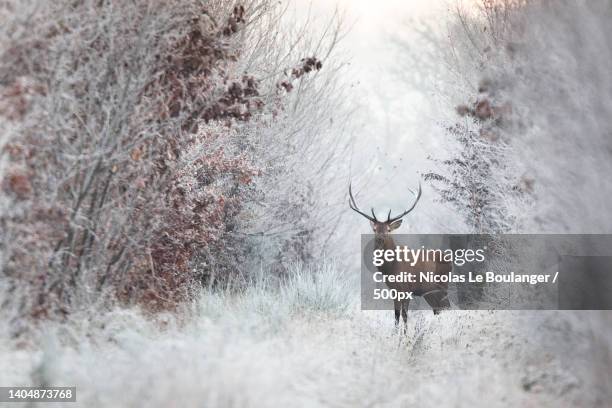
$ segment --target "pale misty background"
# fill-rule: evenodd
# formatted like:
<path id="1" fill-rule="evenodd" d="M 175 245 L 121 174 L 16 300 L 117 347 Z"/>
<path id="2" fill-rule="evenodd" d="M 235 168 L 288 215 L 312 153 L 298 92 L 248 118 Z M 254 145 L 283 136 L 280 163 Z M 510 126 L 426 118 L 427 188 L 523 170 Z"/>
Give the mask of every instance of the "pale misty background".
<path id="1" fill-rule="evenodd" d="M 400 213 L 414 198 L 406 188 L 416 189 L 420 175 L 433 167 L 427 156 L 443 152 L 441 146 L 444 142 L 444 126 L 456 117 L 453 109 L 459 97 L 449 98 L 448 94 L 436 92 L 441 76 L 446 74 L 443 67 L 431 65 L 431 57 L 436 55 L 437 49 L 427 39 L 431 36 L 445 36 L 449 8 L 454 7 L 454 2 L 408 1 L 381 1 L 373 8 L 371 2 L 363 0 L 319 1 L 298 1 L 295 7 L 297 16 L 311 16 L 314 26 L 324 27 L 335 13 L 340 14 L 346 32 L 340 45 L 339 55 L 349 61 L 344 78 L 350 85 L 354 113 L 350 118 L 349 128 L 354 139 L 351 151 L 351 176 L 359 204 L 364 208 L 374 207 L 380 217 L 385 216 L 390 208 L 393 213 Z M 418 209 L 405 219 L 402 232 L 428 233 L 460 231 L 461 219 L 435 201 L 435 192 L 422 180 L 423 194 Z M 367 221 L 348 215 L 348 222 L 357 226 L 360 233 L 370 233 Z"/>

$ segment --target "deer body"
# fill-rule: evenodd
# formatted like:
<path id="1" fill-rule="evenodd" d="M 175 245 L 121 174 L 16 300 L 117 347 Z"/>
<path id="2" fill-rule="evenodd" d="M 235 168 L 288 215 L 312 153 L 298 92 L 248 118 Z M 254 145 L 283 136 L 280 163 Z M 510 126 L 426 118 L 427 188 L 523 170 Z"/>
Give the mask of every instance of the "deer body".
<path id="1" fill-rule="evenodd" d="M 434 314 L 438 314 L 440 310 L 450 308 L 450 303 L 447 297 L 448 284 L 422 281 L 420 279 L 420 272 L 432 272 L 436 275 L 448 274 L 452 268 L 452 264 L 444 261 L 439 257 L 425 261 L 419 260 L 413 265 L 408 261 L 400 261 L 386 262 L 377 268 L 385 277 L 394 276 L 401 276 L 403 272 L 413 272 L 417 278 L 415 282 L 390 282 L 386 278 L 385 283 L 390 289 L 394 289 L 400 292 L 412 292 L 413 296 L 422 296 L 433 309 Z M 352 194 L 351 186 L 349 184 L 349 207 L 369 220 L 375 237 L 375 248 L 385 250 L 396 250 L 396 243 L 390 233 L 401 226 L 403 217 L 414 209 L 421 196 L 421 188 L 419 183 L 418 193 L 413 193 L 417 197 L 411 207 L 399 215 L 392 218 L 390 210 L 386 221 L 378 220 L 373 209 L 371 211 L 372 217 L 359 209 Z M 404 333 L 406 332 L 407 318 L 407 312 L 409 304 L 409 299 L 404 300 L 394 300 L 395 322 L 397 327 L 401 314 L 404 324 Z"/>
<path id="2" fill-rule="evenodd" d="M 422 281 L 418 278 L 421 272 L 433 272 L 434 275 L 447 275 L 452 269 L 452 264 L 435 257 L 433 260 L 425 261 L 418 261 L 414 263 L 407 261 L 398 261 L 386 262 L 382 265 L 377 267 L 377 270 L 382 273 L 384 277 L 394 276 L 399 277 L 405 272 L 411 272 L 417 277 L 416 282 L 399 282 L 395 279 L 390 282 L 389 279 L 385 279 L 385 285 L 390 289 L 394 289 L 398 292 L 411 292 L 413 296 L 422 296 L 433 309 L 434 314 L 438 314 L 443 309 L 450 308 L 450 303 L 447 298 L 448 282 L 442 282 L 439 283 Z M 404 331 L 406 330 L 407 318 L 407 312 L 410 300 L 410 298 L 402 301 L 394 300 L 395 319 L 396 325 L 399 325 L 400 313 L 404 324 Z M 395 250 L 397 246 L 391 234 L 385 234 L 376 240 L 375 248 L 385 250 Z"/>
<path id="3" fill-rule="evenodd" d="M 429 261 L 417 261 L 414 265 L 409 261 L 400 261 L 386 262 L 376 269 L 385 276 L 393 275 L 398 277 L 404 272 L 411 272 L 417 275 L 421 272 L 431 271 L 436 275 L 447 275 L 452 269 L 451 263 L 445 262 L 437 257 Z M 417 276 L 417 282 L 384 282 L 391 289 L 395 289 L 399 291 L 408 291 L 417 296 L 422 296 L 428 293 L 441 290 L 448 291 L 448 283 L 442 281 L 441 283 L 420 281 Z M 396 244 L 391 235 L 387 235 L 383 240 L 382 245 L 376 247 L 376 249 L 391 250 L 395 250 Z"/>

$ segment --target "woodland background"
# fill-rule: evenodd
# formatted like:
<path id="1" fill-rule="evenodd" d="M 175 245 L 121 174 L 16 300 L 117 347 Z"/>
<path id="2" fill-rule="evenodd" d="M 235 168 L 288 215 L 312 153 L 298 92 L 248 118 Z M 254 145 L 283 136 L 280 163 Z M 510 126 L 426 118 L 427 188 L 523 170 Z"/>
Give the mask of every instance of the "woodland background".
<path id="1" fill-rule="evenodd" d="M 434 233 L 609 233 L 612 160 L 611 5 L 604 1 L 489 0 L 401 6 L 396 2 L 287 3 L 255 0 L 236 3 L 197 0 L 137 1 L 0 1 L 0 274 L 2 385 L 76 385 L 80 406 L 184 405 L 189 406 L 347 406 L 466 405 L 601 406 L 609 405 L 612 333 L 609 312 L 520 312 L 450 311 L 439 316 L 420 310 L 409 315 L 410 330 L 406 339 L 395 335 L 391 313 L 359 311 L 359 233 L 370 232 L 366 222 L 348 211 L 347 186 L 352 181 L 359 202 L 382 213 L 400 210 L 411 197 L 407 190 L 423 179 L 423 198 L 400 232 Z"/>

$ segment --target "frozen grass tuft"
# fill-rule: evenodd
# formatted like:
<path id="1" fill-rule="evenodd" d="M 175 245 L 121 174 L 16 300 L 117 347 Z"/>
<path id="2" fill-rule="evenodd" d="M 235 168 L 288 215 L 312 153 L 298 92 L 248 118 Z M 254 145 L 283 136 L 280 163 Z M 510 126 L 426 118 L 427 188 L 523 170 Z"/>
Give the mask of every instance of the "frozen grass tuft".
<path id="1" fill-rule="evenodd" d="M 328 313 L 335 316 L 342 316 L 346 314 L 354 302 L 354 297 L 357 292 L 354 279 L 344 273 L 333 264 L 329 263 L 304 267 L 299 264 L 293 264 L 290 268 L 290 273 L 280 286 L 280 295 L 292 313 Z"/>

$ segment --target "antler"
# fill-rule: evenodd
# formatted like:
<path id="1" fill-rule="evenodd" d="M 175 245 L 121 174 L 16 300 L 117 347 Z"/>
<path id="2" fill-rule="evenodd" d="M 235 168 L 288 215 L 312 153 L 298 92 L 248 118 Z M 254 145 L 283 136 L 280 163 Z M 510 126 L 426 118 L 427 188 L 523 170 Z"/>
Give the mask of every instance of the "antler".
<path id="1" fill-rule="evenodd" d="M 399 215 L 392 218 L 391 217 L 391 211 L 389 211 L 387 222 L 388 223 L 394 222 L 395 221 L 403 217 L 414 209 L 420 198 L 422 193 L 420 180 L 419 182 L 418 191 L 416 194 L 412 189 L 408 189 L 412 194 L 416 196 L 416 198 L 414 202 L 411 207 Z"/>
<path id="2" fill-rule="evenodd" d="M 371 209 L 372 215 L 374 217 L 371 217 L 365 213 L 360 210 L 356 204 L 355 200 L 352 194 L 351 182 L 350 184 L 349 182 L 349 205 L 351 209 L 373 222 L 378 222 L 375 215 L 373 208 Z"/>

